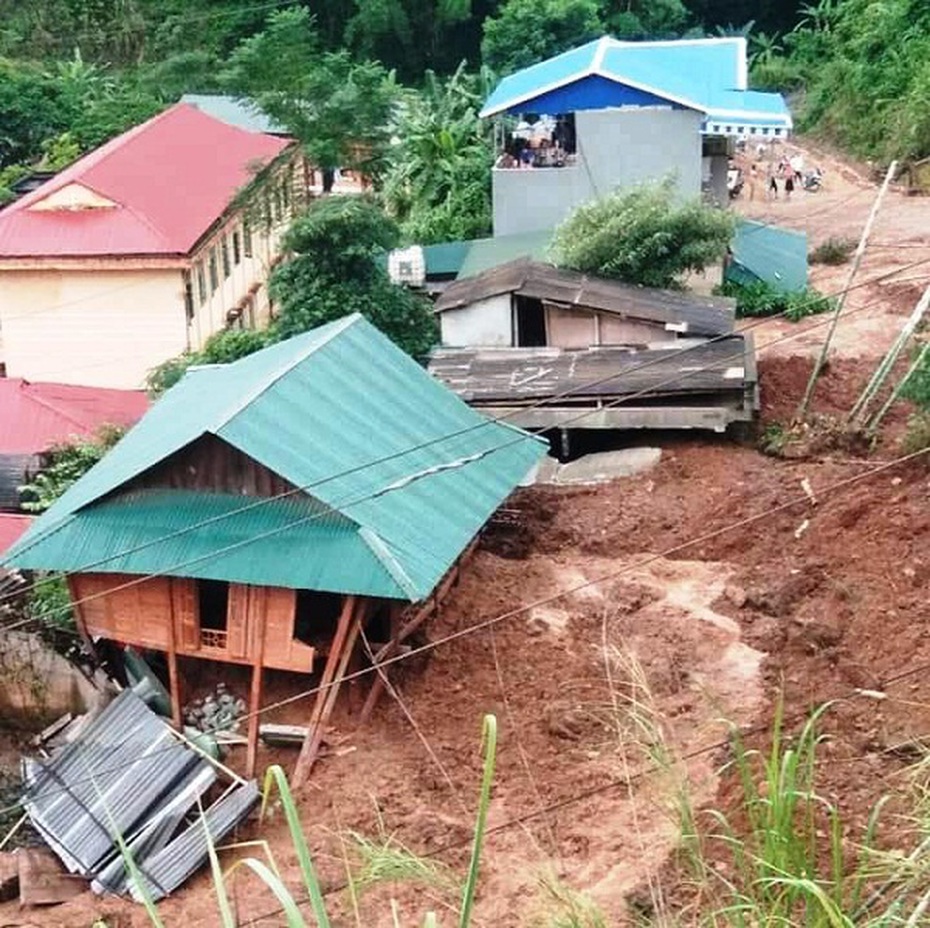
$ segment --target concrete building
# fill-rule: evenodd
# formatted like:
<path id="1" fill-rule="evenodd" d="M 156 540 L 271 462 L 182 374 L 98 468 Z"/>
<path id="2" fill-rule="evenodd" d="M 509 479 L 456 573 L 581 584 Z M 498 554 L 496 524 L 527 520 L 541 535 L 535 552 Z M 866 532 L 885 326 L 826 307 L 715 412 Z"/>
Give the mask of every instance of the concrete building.
<path id="1" fill-rule="evenodd" d="M 672 175 L 683 197 L 703 193 L 722 206 L 727 202 L 727 167 L 730 139 L 778 140 L 787 136 L 793 123 L 781 95 L 748 91 L 745 38 L 729 38 L 651 42 L 624 42 L 605 37 L 505 77 L 486 102 L 481 115 L 521 117 L 524 121 L 509 133 L 493 172 L 493 213 L 495 237 L 555 228 L 577 206 L 617 190 Z"/>
<path id="2" fill-rule="evenodd" d="M 279 254 L 278 239 L 287 224 L 293 200 L 304 193 L 300 151 L 292 141 L 238 128 L 180 103 L 90 153 L 0 213 L 0 333 L 7 376 L 64 383 L 133 389 L 142 386 L 149 371 L 169 357 L 200 348 L 210 335 L 229 325 L 252 326 L 266 322 L 271 310 L 266 283 Z"/>

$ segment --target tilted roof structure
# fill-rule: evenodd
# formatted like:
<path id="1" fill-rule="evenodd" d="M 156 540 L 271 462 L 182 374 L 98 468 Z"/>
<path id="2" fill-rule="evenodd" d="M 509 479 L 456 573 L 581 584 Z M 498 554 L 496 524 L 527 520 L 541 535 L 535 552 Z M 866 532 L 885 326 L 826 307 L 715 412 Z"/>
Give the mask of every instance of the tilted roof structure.
<path id="1" fill-rule="evenodd" d="M 735 323 L 735 301 L 727 298 L 704 296 L 687 292 L 649 288 L 592 276 L 541 262 L 520 258 L 470 277 L 460 278 L 446 288 L 435 304 L 434 310 L 438 313 L 456 310 L 496 295 L 510 293 L 573 309 L 587 309 L 665 326 L 687 335 L 715 336 L 731 334 Z"/>
<path id="2" fill-rule="evenodd" d="M 629 106 L 667 106 L 694 110 L 704 114 L 704 132 L 717 135 L 761 134 L 784 137 L 792 128 L 792 119 L 782 95 L 748 90 L 747 42 L 743 37 L 658 41 L 622 41 L 606 36 L 521 70 L 503 79 L 487 100 L 480 114 L 485 117 L 506 113 L 558 114 L 584 110 Z"/>
<path id="3" fill-rule="evenodd" d="M 225 212 L 234 196 L 254 178 L 256 170 L 274 160 L 293 142 L 234 127 L 188 104 L 177 104 L 92 151 L 0 213 L 0 258 L 166 255 L 186 255 Z"/>
<path id="4" fill-rule="evenodd" d="M 181 576 L 419 601 L 428 595 L 494 511 L 544 454 L 545 444 L 522 431 L 484 418 L 438 382 L 357 313 L 270 347 L 233 363 L 190 370 L 112 450 L 45 513 L 8 553 L 3 563 L 22 568 Z M 284 479 L 299 491 L 273 499 L 187 489 L 126 487 L 128 483 L 204 436 L 214 436 Z"/>

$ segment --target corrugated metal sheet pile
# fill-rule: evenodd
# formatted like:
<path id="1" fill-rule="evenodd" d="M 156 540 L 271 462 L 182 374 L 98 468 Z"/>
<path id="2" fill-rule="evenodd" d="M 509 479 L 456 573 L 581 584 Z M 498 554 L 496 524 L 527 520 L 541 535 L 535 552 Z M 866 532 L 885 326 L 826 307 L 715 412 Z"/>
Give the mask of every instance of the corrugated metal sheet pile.
<path id="1" fill-rule="evenodd" d="M 159 900 L 177 888 L 208 859 L 205 824 L 213 841 L 219 841 L 245 818 L 260 798 L 255 782 L 232 784 L 202 816 L 197 809 L 218 775 L 207 759 L 185 743 L 130 690 L 119 694 L 76 738 L 46 761 L 24 759 L 24 806 L 34 827 L 71 872 L 87 878 L 96 892 L 128 893 L 141 900 L 140 888 L 132 885 L 114 834 L 121 834 L 154 899 Z"/>

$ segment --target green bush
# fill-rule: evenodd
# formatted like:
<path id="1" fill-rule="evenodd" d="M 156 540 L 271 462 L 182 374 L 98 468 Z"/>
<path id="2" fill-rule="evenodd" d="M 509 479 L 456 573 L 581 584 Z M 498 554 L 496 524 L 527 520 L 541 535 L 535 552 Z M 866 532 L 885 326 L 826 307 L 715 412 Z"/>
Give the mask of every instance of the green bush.
<path id="1" fill-rule="evenodd" d="M 810 252 L 809 261 L 812 264 L 840 265 L 848 262 L 857 244 L 854 240 L 845 237 L 831 236 L 824 241 Z"/>
<path id="2" fill-rule="evenodd" d="M 674 178 L 621 191 L 579 207 L 557 228 L 553 242 L 553 256 L 557 265 L 602 277 L 616 279 L 649 287 L 680 288 L 685 274 L 701 271 L 723 259 L 734 233 L 736 219 L 731 213 L 705 204 L 698 199 L 681 201 L 676 192 Z"/>
<path id="3" fill-rule="evenodd" d="M 811 287 L 791 293 L 783 293 L 763 281 L 757 281 L 750 284 L 740 284 L 728 280 L 716 291 L 721 295 L 736 298 L 736 314 L 738 318 L 784 315 L 786 319 L 795 322 L 805 317 L 831 311 L 837 306 L 835 299 L 825 295 Z"/>
<path id="4" fill-rule="evenodd" d="M 906 431 L 902 441 L 902 449 L 906 455 L 922 451 L 930 446 L 930 414 L 922 410 L 913 414 L 908 420 Z"/>
<path id="5" fill-rule="evenodd" d="M 901 387 L 900 396 L 914 403 L 924 413 L 930 413 L 930 352 L 924 350 L 924 345 L 920 344 L 914 349 L 913 358 L 914 367 Z"/>
<path id="6" fill-rule="evenodd" d="M 103 426 L 94 439 L 84 439 L 55 446 L 46 455 L 41 469 L 29 483 L 20 488 L 22 508 L 33 513 L 44 512 L 115 445 L 126 431 L 122 427 Z"/>

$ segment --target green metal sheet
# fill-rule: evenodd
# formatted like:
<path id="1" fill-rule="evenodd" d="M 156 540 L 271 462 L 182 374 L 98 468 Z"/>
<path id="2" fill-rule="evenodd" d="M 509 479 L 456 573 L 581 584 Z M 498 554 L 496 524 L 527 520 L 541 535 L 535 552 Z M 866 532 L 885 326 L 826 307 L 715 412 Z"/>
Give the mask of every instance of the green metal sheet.
<path id="1" fill-rule="evenodd" d="M 471 242 L 468 252 L 460 268 L 457 279 L 469 277 L 517 259 L 524 257 L 540 261 L 546 260 L 553 235 L 553 231 L 534 231 L 530 232 L 475 240 Z"/>
<path id="2" fill-rule="evenodd" d="M 417 600 L 427 595 L 495 509 L 544 454 L 546 445 L 526 433 L 483 417 L 436 380 L 360 316 L 351 316 L 227 365 L 190 371 L 96 467 L 63 496 L 6 555 L 9 566 L 78 571 L 106 555 L 110 571 L 194 576 Z M 235 516 L 221 508 L 232 499 L 244 507 L 249 499 L 211 494 L 157 496 L 120 493 L 124 483 L 206 433 L 212 433 L 306 492 L 297 499 L 254 505 Z M 327 516 L 295 519 L 292 508 L 299 503 Z M 143 550 L 124 553 L 142 543 Z"/>
<path id="3" fill-rule="evenodd" d="M 807 246 L 807 237 L 805 233 L 749 220 L 741 220 L 738 224 L 731 249 L 732 261 L 726 271 L 725 278 L 741 285 L 762 280 L 781 292 L 796 292 L 806 288 L 808 271 Z"/>
<path id="4" fill-rule="evenodd" d="M 452 277 L 456 276 L 459 272 L 472 244 L 470 240 L 447 242 L 423 246 L 423 251 L 427 278 Z"/>

